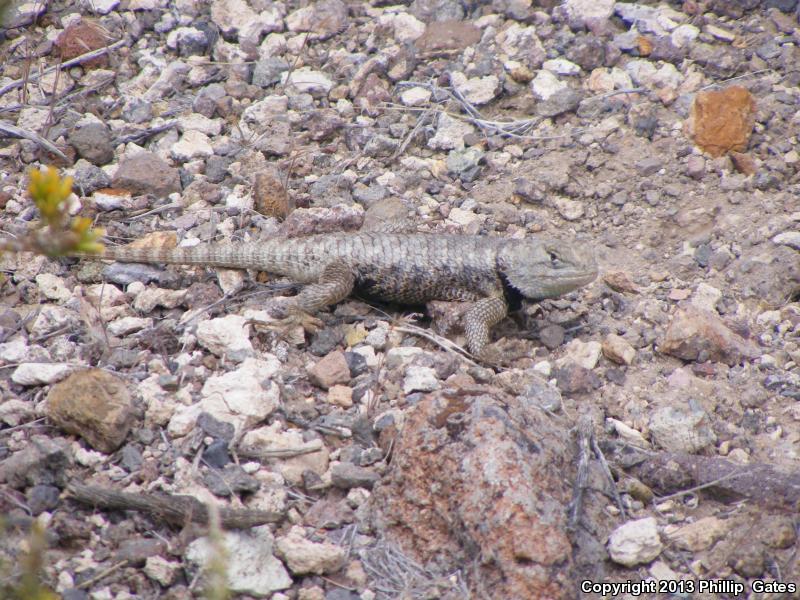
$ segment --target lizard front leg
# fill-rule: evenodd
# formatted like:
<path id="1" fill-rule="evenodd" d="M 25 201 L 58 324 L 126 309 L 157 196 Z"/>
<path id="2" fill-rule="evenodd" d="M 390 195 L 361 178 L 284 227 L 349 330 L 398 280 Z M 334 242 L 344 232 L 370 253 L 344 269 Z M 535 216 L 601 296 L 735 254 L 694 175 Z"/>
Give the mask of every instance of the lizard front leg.
<path id="1" fill-rule="evenodd" d="M 508 315 L 508 306 L 503 296 L 492 296 L 476 301 L 467 312 L 464 318 L 465 332 L 468 346 L 471 353 L 479 358 L 488 359 L 487 347 L 490 337 L 490 329 Z M 495 362 L 493 359 L 488 362 Z"/>
<path id="2" fill-rule="evenodd" d="M 318 282 L 306 285 L 290 304 L 287 308 L 288 316 L 279 323 L 286 326 L 301 324 L 306 331 L 314 331 L 322 328 L 322 322 L 312 315 L 325 307 L 335 304 L 348 297 L 353 289 L 355 281 L 355 275 L 350 267 L 340 262 L 335 262 L 327 265 L 323 271 Z"/>

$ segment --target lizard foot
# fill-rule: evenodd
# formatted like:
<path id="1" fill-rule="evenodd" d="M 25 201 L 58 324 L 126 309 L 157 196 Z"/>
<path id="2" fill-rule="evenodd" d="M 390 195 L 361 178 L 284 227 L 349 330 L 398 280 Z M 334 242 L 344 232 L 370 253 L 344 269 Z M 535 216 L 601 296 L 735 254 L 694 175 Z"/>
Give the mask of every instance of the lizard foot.
<path id="1" fill-rule="evenodd" d="M 500 369 L 506 366 L 507 362 L 505 355 L 495 344 L 484 346 L 477 355 L 478 360 L 485 365 L 493 368 Z"/>
<path id="2" fill-rule="evenodd" d="M 299 309 L 289 309 L 285 317 L 279 319 L 268 323 L 260 323 L 256 324 L 259 328 L 277 331 L 287 336 L 294 328 L 301 326 L 306 333 L 312 334 L 322 329 L 325 325 L 323 321 L 316 317 L 306 312 Z"/>

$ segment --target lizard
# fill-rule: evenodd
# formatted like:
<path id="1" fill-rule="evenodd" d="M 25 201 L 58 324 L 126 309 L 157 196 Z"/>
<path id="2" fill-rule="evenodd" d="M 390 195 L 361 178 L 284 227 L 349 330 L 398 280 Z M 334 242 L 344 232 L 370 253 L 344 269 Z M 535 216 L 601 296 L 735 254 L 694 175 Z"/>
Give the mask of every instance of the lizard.
<path id="1" fill-rule="evenodd" d="M 486 358 L 491 328 L 508 314 L 509 308 L 523 298 L 534 301 L 558 297 L 591 283 L 596 278 L 598 270 L 593 255 L 578 244 L 545 237 L 517 239 L 471 235 L 371 232 L 334 233 L 239 244 L 204 244 L 192 247 L 162 248 L 107 247 L 97 254 L 75 253 L 79 257 L 122 262 L 175 264 L 257 270 L 287 277 L 304 286 L 289 306 L 288 320 L 307 324 L 314 321 L 313 314 L 325 307 L 338 303 L 354 292 L 385 301 L 416 305 L 435 300 L 456 301 L 472 303 L 462 318 L 468 349 L 478 358 Z"/>

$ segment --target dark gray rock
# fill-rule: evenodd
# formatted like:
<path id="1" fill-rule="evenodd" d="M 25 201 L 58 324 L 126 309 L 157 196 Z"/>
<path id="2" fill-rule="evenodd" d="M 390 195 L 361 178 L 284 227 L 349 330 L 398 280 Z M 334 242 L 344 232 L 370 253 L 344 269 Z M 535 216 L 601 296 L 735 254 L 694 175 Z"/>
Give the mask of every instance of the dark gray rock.
<path id="1" fill-rule="evenodd" d="M 135 445 L 127 444 L 120 450 L 121 458 L 121 464 L 127 471 L 131 473 L 139 470 L 143 463 L 143 457 L 139 449 Z"/>
<path id="2" fill-rule="evenodd" d="M 32 438 L 25 448 L 13 454 L 0 464 L 0 483 L 4 482 L 14 489 L 21 489 L 36 485 L 53 485 L 57 487 L 62 487 L 66 484 L 67 469 L 71 461 L 66 444 L 63 440 L 55 440 L 43 435 L 39 435 Z"/>
<path id="3" fill-rule="evenodd" d="M 75 165 L 75 172 L 73 176 L 74 184 L 74 188 L 83 196 L 87 196 L 99 189 L 106 188 L 111 185 L 111 178 L 99 167 L 84 159 L 79 159 Z"/>
<path id="4" fill-rule="evenodd" d="M 235 431 L 233 424 L 219 420 L 207 412 L 202 412 L 198 417 L 197 422 L 197 426 L 207 435 L 217 440 L 226 442 L 230 442 L 233 438 Z"/>
<path id="5" fill-rule="evenodd" d="M 289 62 L 279 57 L 270 57 L 257 62 L 254 69 L 252 79 L 252 84 L 262 87 L 267 87 L 279 82 L 281 78 L 281 74 L 290 68 Z"/>
<path id="6" fill-rule="evenodd" d="M 204 462 L 209 466 L 216 469 L 222 469 L 232 461 L 228 449 L 228 442 L 223 440 L 216 440 L 209 445 L 203 452 L 202 457 Z"/>
<path id="7" fill-rule="evenodd" d="M 333 485 L 340 488 L 345 489 L 360 487 L 371 489 L 380 478 L 379 474 L 372 469 L 361 467 L 351 463 L 343 462 L 332 466 L 331 471 L 331 480 Z"/>
<path id="8" fill-rule="evenodd" d="M 570 88 L 566 88 L 556 92 L 546 100 L 540 101 L 536 106 L 536 114 L 542 117 L 554 117 L 569 112 L 575 111 L 578 107 L 583 99 L 583 95 L 581 91 Z"/>
<path id="9" fill-rule="evenodd" d="M 75 149 L 79 156 L 96 165 L 104 165 L 114 160 L 114 150 L 113 141 L 110 129 L 103 123 L 95 121 L 84 123 L 78 123 L 68 136 L 68 141 Z"/>
<path id="10" fill-rule="evenodd" d="M 27 490 L 26 495 L 26 501 L 33 515 L 36 516 L 46 511 L 51 511 L 58 506 L 61 491 L 59 488 L 49 485 L 35 485 Z"/>
<path id="11" fill-rule="evenodd" d="M 203 477 L 203 482 L 214 495 L 221 497 L 228 497 L 234 494 L 245 493 L 254 493 L 260 488 L 260 482 L 256 478 L 246 473 L 240 466 L 233 464 L 229 464 L 222 470 L 208 470 Z"/>

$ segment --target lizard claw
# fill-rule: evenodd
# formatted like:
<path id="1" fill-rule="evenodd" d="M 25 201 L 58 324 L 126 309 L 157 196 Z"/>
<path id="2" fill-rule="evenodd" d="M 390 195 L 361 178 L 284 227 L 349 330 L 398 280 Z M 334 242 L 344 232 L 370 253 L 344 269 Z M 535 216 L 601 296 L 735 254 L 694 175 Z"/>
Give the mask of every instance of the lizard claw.
<path id="1" fill-rule="evenodd" d="M 295 308 L 289 310 L 286 316 L 277 320 L 266 323 L 257 324 L 262 328 L 277 331 L 288 337 L 291 330 L 299 326 L 307 333 L 314 334 L 325 326 L 324 322 L 318 318 L 300 309 Z"/>

